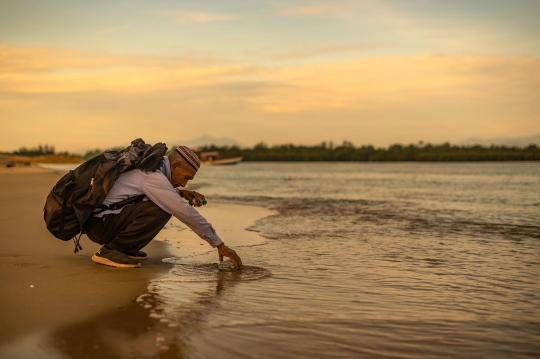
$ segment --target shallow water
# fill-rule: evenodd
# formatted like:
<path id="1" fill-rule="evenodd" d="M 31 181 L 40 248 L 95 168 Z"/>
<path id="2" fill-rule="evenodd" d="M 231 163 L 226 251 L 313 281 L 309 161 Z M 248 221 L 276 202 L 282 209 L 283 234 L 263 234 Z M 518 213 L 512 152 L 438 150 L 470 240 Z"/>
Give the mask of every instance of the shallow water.
<path id="1" fill-rule="evenodd" d="M 205 282 L 232 281 L 237 281 L 258 280 L 270 275 L 270 271 L 264 268 L 248 265 L 244 265 L 237 269 L 230 261 L 221 264 L 213 263 L 185 263 L 186 260 L 171 258 L 164 261 L 176 265 L 169 273 L 173 275 L 176 282 Z"/>
<path id="2" fill-rule="evenodd" d="M 210 200 L 260 205 L 276 209 L 279 214 L 261 220 L 249 228 L 267 239 L 262 245 L 235 248 L 242 258 L 246 268 L 236 271 L 220 271 L 215 262 L 215 251 L 194 257 L 179 256 L 168 260 L 176 265 L 168 277 L 152 282 L 148 294 L 138 299 L 164 327 L 160 342 L 166 352 L 169 346 L 182 347 L 181 356 L 188 358 L 276 358 L 531 358 L 540 356 L 540 228 L 537 223 L 540 210 L 540 163 L 242 163 L 238 166 L 203 167 L 192 185 Z"/>

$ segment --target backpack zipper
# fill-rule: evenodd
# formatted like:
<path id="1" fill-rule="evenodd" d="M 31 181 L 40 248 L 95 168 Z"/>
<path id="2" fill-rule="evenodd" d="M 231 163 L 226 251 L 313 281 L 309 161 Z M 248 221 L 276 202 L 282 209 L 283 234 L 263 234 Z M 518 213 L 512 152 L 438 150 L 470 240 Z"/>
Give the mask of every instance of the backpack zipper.
<path id="1" fill-rule="evenodd" d="M 94 171 L 93 175 L 91 179 L 89 188 L 87 193 L 87 197 L 86 200 L 88 200 L 91 191 L 93 187 L 95 177 L 100 165 L 102 164 L 102 161 L 99 161 Z"/>
<path id="2" fill-rule="evenodd" d="M 90 182 L 89 191 L 88 189 L 88 194 L 89 194 L 93 186 L 94 182 L 94 177 L 93 177 Z"/>

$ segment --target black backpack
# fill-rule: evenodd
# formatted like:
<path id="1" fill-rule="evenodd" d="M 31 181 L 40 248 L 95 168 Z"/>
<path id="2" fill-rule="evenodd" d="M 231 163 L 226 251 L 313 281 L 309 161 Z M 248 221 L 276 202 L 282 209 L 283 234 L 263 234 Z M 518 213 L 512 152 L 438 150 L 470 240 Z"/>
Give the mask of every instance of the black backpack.
<path id="1" fill-rule="evenodd" d="M 44 207 L 44 219 L 48 230 L 56 237 L 65 241 L 73 239 L 75 244 L 75 253 L 82 248 L 79 243 L 80 237 L 84 232 L 83 228 L 86 221 L 98 207 L 101 211 L 109 209 L 118 209 L 128 204 L 140 202 L 145 195 L 135 196 L 109 206 L 102 205 L 107 195 L 120 175 L 125 172 L 135 169 L 140 169 L 144 171 L 156 171 L 162 164 L 162 160 L 167 150 L 166 144 L 160 143 L 153 146 L 147 144 L 141 139 L 136 139 L 123 151 L 107 151 L 83 163 L 75 169 L 70 171 L 59 180 L 48 195 Z"/>

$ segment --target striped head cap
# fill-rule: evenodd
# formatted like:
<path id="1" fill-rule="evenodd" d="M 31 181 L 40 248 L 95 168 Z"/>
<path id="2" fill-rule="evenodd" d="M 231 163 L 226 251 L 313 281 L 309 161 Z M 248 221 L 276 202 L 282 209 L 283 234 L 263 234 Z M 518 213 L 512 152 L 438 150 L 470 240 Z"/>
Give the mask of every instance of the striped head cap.
<path id="1" fill-rule="evenodd" d="M 200 161 L 197 155 L 189 148 L 185 146 L 179 146 L 179 147 L 175 149 L 189 165 L 197 171 L 200 167 Z"/>

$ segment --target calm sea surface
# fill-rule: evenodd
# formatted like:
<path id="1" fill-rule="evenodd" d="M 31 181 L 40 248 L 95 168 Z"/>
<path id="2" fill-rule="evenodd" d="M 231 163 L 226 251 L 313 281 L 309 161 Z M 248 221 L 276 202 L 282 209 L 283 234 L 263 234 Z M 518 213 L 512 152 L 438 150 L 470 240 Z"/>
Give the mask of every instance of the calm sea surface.
<path id="1" fill-rule="evenodd" d="M 214 252 L 192 258 L 170 259 L 176 265 L 169 276 L 153 283 L 148 294 L 138 299 L 164 327 L 158 338 L 165 352 L 171 345 L 187 358 L 540 358 L 540 163 L 242 163 L 236 166 L 203 167 L 191 185 L 212 200 L 266 206 L 280 213 L 263 219 L 249 228 L 265 238 L 264 244 L 236 248 L 248 266 L 240 271 L 217 271 Z"/>

